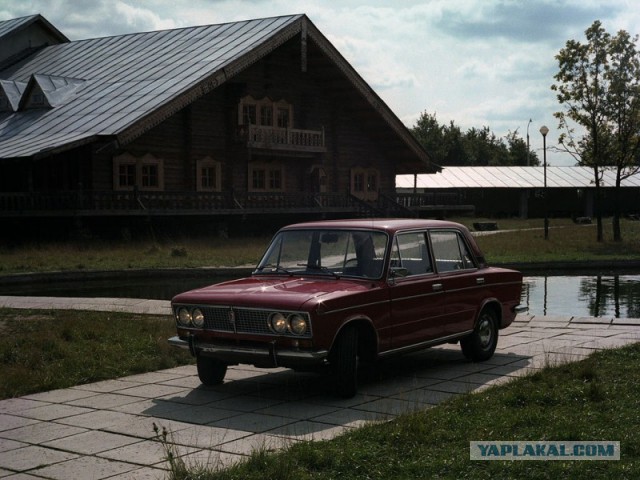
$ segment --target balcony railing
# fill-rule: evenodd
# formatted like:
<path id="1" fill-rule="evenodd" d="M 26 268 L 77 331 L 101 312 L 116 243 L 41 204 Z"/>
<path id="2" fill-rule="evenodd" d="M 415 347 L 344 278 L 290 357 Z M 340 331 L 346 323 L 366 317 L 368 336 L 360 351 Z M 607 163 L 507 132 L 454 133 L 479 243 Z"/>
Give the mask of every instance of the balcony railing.
<path id="1" fill-rule="evenodd" d="M 313 152 L 326 152 L 324 130 L 308 130 L 259 126 L 251 124 L 246 132 L 247 145 L 251 147 L 278 150 L 300 151 Z"/>

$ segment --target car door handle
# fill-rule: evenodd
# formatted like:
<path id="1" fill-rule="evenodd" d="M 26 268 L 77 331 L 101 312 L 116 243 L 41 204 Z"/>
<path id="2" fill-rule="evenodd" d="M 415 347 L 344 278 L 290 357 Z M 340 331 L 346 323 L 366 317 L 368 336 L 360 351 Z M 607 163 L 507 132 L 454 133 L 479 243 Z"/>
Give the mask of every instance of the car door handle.
<path id="1" fill-rule="evenodd" d="M 443 285 L 440 283 L 435 283 L 437 284 L 433 284 L 432 287 L 433 291 L 442 291 L 443 289 Z"/>
<path id="2" fill-rule="evenodd" d="M 483 285 L 485 283 L 485 279 L 483 278 L 477 278 L 476 280 L 476 284 L 481 285 Z"/>

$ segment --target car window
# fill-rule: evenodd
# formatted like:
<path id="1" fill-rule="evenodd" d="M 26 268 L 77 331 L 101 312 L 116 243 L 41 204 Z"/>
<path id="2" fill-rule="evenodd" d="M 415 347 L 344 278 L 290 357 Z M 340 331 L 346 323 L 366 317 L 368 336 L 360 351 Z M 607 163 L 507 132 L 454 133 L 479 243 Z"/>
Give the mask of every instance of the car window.
<path id="1" fill-rule="evenodd" d="M 424 232 L 409 232 L 398 234 L 395 238 L 391 256 L 391 267 L 398 269 L 397 272 L 404 276 L 418 275 L 428 273 L 432 273 L 433 269 Z"/>
<path id="2" fill-rule="evenodd" d="M 293 230 L 279 233 L 272 242 L 257 268 L 257 273 L 318 274 L 328 274 L 336 276 L 354 276 L 370 278 L 379 278 L 382 274 L 385 253 L 387 242 L 387 235 L 382 232 L 370 231 L 328 230 Z"/>
<path id="3" fill-rule="evenodd" d="M 450 231 L 431 231 L 430 236 L 436 265 L 438 272 L 445 272 L 457 270 L 476 268 L 467 246 L 458 232 Z"/>

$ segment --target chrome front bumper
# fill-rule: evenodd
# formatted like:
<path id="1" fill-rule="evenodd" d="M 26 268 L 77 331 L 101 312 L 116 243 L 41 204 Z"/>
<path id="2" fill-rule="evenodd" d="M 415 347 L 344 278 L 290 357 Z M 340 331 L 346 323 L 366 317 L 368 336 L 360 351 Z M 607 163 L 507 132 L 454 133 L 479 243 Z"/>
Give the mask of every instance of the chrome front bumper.
<path id="1" fill-rule="evenodd" d="M 235 345 L 220 345 L 208 343 L 196 343 L 194 336 L 188 341 L 175 336 L 168 339 L 169 345 L 188 350 L 195 356 L 199 354 L 210 356 L 231 364 L 242 363 L 276 367 L 280 366 L 287 367 L 296 367 L 315 366 L 324 364 L 328 356 L 328 350 L 304 351 L 288 349 L 277 349 L 275 342 L 267 344 L 263 347 L 247 347 Z"/>

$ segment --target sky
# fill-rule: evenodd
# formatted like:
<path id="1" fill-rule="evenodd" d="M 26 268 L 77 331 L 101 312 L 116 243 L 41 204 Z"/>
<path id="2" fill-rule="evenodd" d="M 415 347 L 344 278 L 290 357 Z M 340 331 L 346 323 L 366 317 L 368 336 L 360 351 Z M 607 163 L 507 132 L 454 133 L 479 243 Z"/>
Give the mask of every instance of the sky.
<path id="1" fill-rule="evenodd" d="M 573 156 L 552 151 L 559 133 L 554 113 L 563 110 L 551 88 L 559 66 L 555 57 L 570 39 L 585 42 L 584 31 L 598 19 L 611 35 L 622 29 L 633 35 L 640 33 L 640 4 L 635 0 L 397 0 L 393 1 L 369 0 L 172 0 L 0 0 L 0 21 L 39 13 L 71 40 L 229 22 L 257 18 L 304 13 L 341 53 L 405 124 L 410 129 L 424 112 L 435 116 L 441 125 L 453 122 L 463 130 L 487 127 L 500 138 L 515 130 L 525 141 L 529 133 L 531 149 L 543 160 L 543 143 L 539 128 L 545 124 L 550 130 L 546 140 L 548 165 L 575 165 Z"/>

